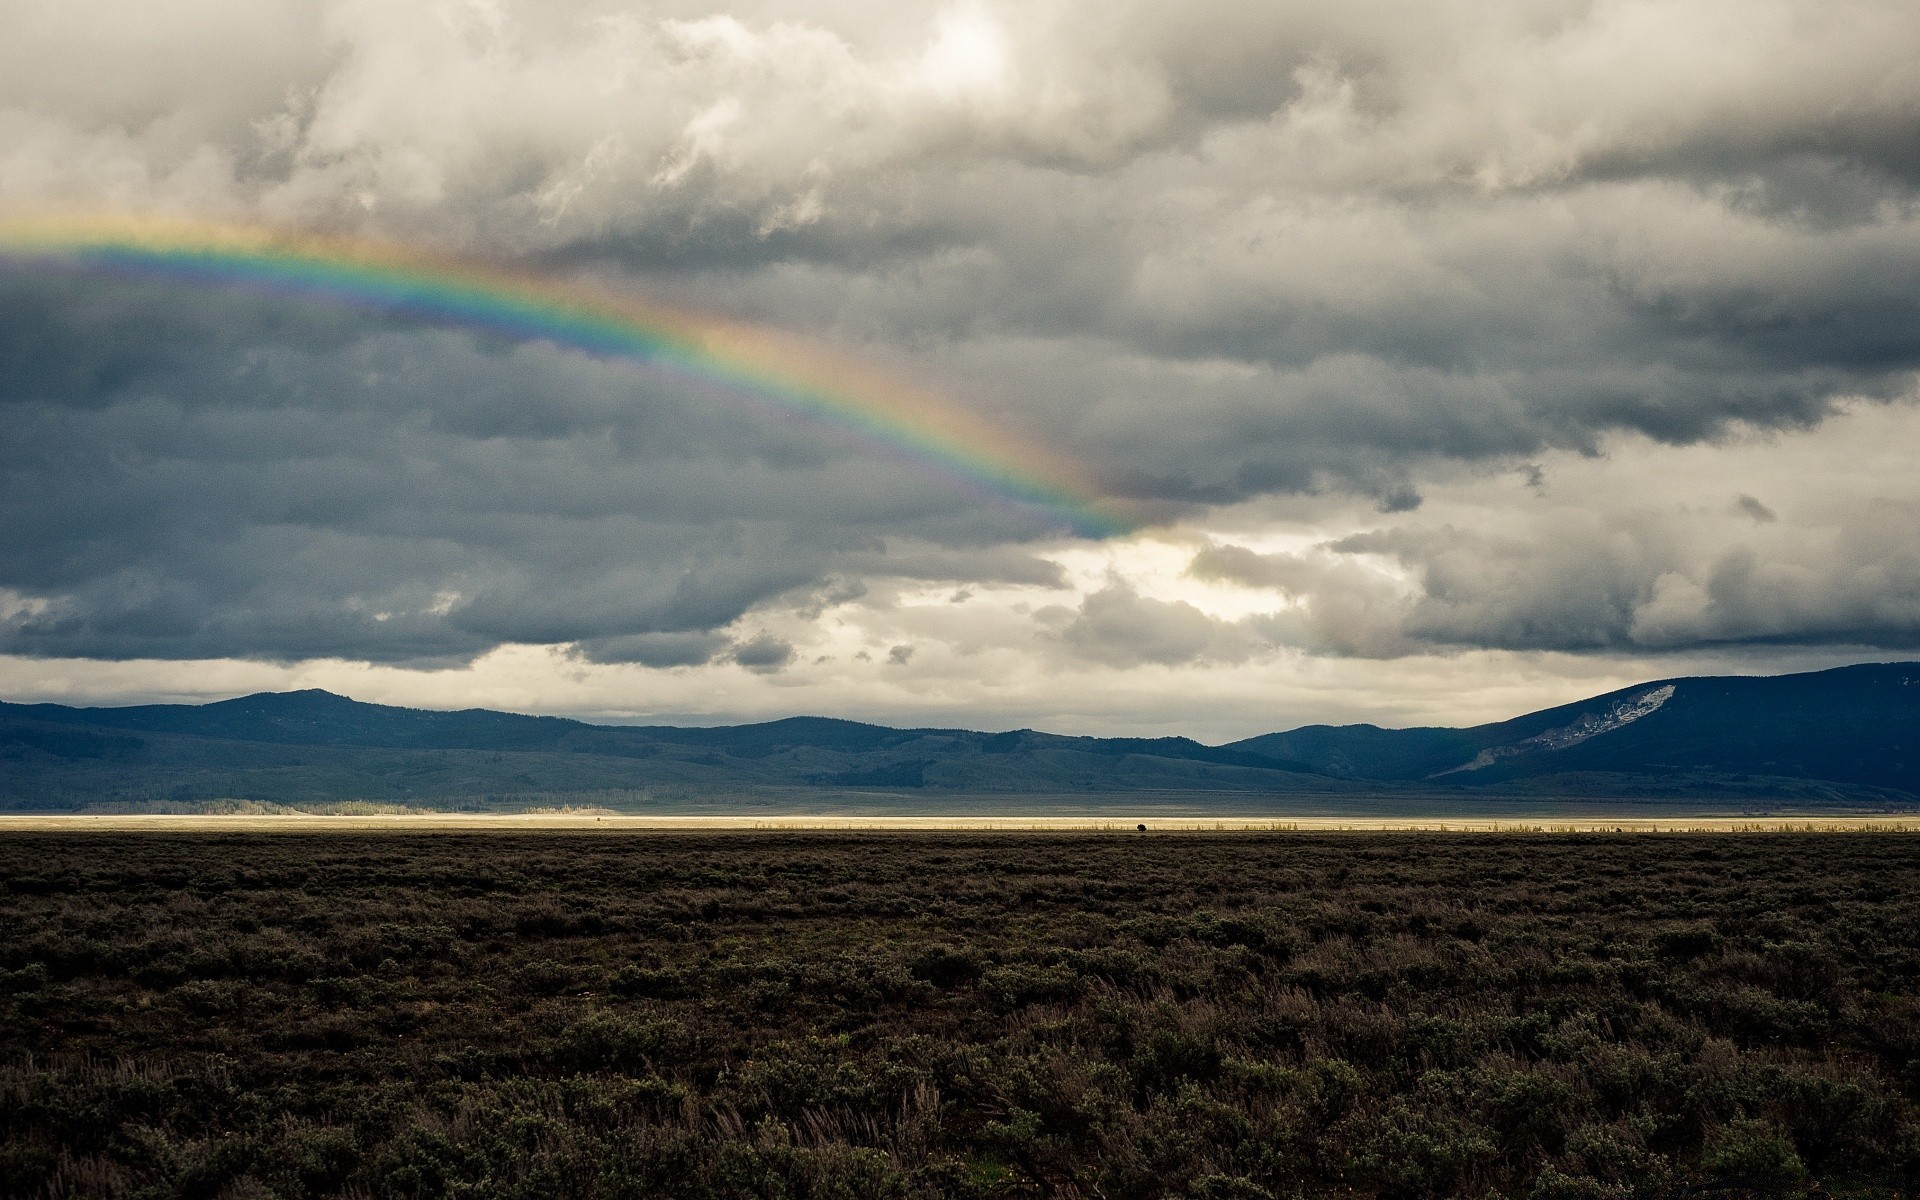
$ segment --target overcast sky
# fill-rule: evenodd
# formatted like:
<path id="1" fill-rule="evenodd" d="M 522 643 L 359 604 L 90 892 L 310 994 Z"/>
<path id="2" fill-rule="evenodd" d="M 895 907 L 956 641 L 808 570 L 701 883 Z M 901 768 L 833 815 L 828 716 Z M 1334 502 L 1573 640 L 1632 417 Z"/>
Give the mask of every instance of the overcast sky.
<path id="1" fill-rule="evenodd" d="M 600 284 L 785 331 L 916 382 L 1079 463 L 1164 522 L 1103 542 L 729 394 L 535 344 L 177 285 L 0 269 L 0 696 L 110 704 L 318 686 L 381 702 L 703 722 L 816 713 L 907 724 L 1235 737 L 1317 721 L 1470 724 L 1668 674 L 1778 671 L 1920 655 L 1920 7 L 1908 0 L 978 2 L 473 0 L 0 0 L 0 212 L 168 213 L 378 236 Z"/>

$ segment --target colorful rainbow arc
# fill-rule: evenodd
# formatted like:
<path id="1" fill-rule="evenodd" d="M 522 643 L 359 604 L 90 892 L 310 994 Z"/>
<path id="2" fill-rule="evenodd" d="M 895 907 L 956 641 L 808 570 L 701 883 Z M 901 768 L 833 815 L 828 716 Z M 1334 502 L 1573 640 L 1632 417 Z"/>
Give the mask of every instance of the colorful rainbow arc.
<path id="1" fill-rule="evenodd" d="M 390 244 L 312 234 L 145 217 L 40 219 L 0 222 L 0 261 L 21 265 L 140 275 L 202 286 L 241 287 L 558 345 L 598 357 L 682 373 L 842 428 L 994 496 L 1045 510 L 1082 536 L 1108 537 L 1136 528 L 1081 466 L 923 391 L 773 331 L 679 311 L 610 292 Z"/>

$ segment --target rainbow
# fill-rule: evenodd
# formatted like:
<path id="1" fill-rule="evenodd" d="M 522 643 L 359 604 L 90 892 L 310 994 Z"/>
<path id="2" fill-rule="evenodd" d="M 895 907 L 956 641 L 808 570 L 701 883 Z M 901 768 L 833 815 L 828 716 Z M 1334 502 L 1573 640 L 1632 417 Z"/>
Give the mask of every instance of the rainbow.
<path id="1" fill-rule="evenodd" d="M 0 221 L 0 265 L 149 277 L 195 286 L 238 288 L 552 344 L 597 357 L 704 380 L 783 411 L 822 421 L 993 497 L 1040 509 L 1078 535 L 1101 538 L 1137 528 L 1081 465 L 927 392 L 778 332 L 663 306 L 611 291 L 394 244 L 312 233 L 151 217 L 93 217 Z"/>

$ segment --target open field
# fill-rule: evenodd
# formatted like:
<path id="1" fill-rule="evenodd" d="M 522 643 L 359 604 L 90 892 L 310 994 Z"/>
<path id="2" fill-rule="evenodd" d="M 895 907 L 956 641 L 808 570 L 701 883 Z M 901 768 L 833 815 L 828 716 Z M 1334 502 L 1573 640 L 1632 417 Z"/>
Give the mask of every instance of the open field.
<path id="1" fill-rule="evenodd" d="M 68 832 L 305 833 L 328 832 L 644 832 L 813 831 L 1047 833 L 1135 833 L 1142 823 L 1152 832 L 1232 832 L 1647 833 L 1920 832 L 1920 816 L 1522 817 L 1271 816 L 1267 815 L 1173 816 L 1158 813 L 1087 816 L 1030 815 L 972 816 L 840 814 L 756 815 L 645 815 L 560 812 L 508 814 L 430 813 L 349 815 L 55 814 L 0 814 L 0 838 L 14 831 Z"/>
<path id="2" fill-rule="evenodd" d="M 78 833 L 7 827 L 0 858 L 0 1195 L 34 1197 L 1207 1197 L 1326 1195 L 1592 1197 L 1758 1193 L 1894 1196 L 1920 1184 L 1920 835 L 1695 832 L 1675 837 L 1292 831 L 1169 836 L 1072 833 L 619 831 L 615 836 L 512 827 L 318 826 L 267 836 L 174 824 Z"/>

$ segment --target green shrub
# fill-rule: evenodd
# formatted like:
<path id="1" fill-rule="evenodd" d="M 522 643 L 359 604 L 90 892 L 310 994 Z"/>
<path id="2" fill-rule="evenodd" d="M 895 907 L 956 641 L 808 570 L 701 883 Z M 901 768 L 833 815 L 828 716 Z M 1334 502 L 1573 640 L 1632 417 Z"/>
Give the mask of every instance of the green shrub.
<path id="1" fill-rule="evenodd" d="M 1709 1133 L 1701 1160 L 1701 1169 L 1712 1182 L 1770 1193 L 1779 1193 L 1797 1189 L 1807 1178 L 1806 1169 L 1786 1132 L 1770 1122 L 1752 1119 L 1739 1119 Z"/>

